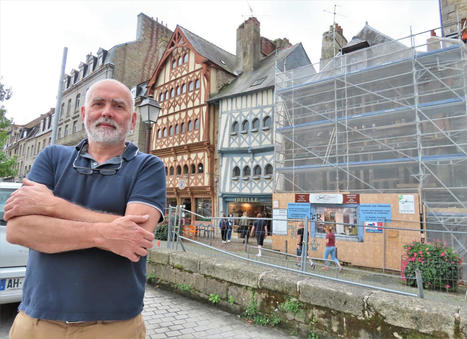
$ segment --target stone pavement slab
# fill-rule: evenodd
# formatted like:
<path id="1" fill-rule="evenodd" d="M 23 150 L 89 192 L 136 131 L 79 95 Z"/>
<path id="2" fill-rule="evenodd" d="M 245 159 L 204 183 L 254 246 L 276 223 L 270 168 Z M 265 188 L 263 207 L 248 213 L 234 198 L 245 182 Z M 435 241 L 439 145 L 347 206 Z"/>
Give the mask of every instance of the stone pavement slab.
<path id="1" fill-rule="evenodd" d="M 201 302 L 187 298 L 166 290 L 147 286 L 144 300 L 145 306 L 143 312 L 147 333 L 146 339 L 171 338 L 210 338 L 214 339 L 221 338 L 233 338 L 237 339 L 262 338 L 295 338 L 285 331 L 269 327 L 263 327 L 255 324 L 251 324 L 240 317 L 222 310 L 213 305 L 205 304 Z"/>

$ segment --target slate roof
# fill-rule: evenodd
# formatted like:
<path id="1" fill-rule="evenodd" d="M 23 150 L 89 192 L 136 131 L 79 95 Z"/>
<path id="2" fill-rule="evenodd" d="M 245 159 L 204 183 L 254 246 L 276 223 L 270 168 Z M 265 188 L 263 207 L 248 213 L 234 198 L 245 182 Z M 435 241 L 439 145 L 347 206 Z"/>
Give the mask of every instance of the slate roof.
<path id="1" fill-rule="evenodd" d="M 188 41 L 197 52 L 226 71 L 232 74 L 237 75 L 236 68 L 236 56 L 224 50 L 210 42 L 197 35 L 186 29 L 181 26 L 178 26 L 188 40 Z"/>
<path id="2" fill-rule="evenodd" d="M 237 78 L 225 87 L 218 93 L 209 100 L 209 102 L 217 101 L 223 98 L 249 92 L 271 87 L 275 86 L 275 66 L 277 61 L 277 68 L 283 71 L 292 69 L 310 64 L 310 61 L 301 43 L 291 46 L 291 47 L 279 50 L 275 53 L 273 53 L 261 60 L 258 66 L 251 72 L 243 73 Z"/>

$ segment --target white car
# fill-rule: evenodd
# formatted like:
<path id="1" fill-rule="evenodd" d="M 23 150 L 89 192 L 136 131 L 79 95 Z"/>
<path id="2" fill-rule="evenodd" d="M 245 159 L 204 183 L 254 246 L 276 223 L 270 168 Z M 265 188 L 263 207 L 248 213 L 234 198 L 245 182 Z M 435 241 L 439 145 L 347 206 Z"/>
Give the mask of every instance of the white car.
<path id="1" fill-rule="evenodd" d="M 22 286 L 24 281 L 29 250 L 27 248 L 20 246 L 11 244 L 6 241 L 6 223 L 3 219 L 3 210 L 6 201 L 12 192 L 21 187 L 21 183 L 0 182 L 0 304 L 12 303 L 21 301 L 22 295 Z"/>

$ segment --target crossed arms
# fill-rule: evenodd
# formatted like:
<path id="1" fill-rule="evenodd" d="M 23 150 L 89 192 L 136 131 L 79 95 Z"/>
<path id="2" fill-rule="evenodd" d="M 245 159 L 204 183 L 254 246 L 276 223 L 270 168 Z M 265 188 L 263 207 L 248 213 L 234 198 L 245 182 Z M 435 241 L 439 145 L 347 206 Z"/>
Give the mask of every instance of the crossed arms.
<path id="1" fill-rule="evenodd" d="M 154 236 L 153 231 L 162 214 L 156 208 L 140 203 L 131 203 L 126 206 L 125 216 L 114 215 L 90 210 L 55 196 L 46 186 L 24 179 L 22 187 L 13 193 L 6 203 L 4 210 L 4 218 L 7 222 L 7 229 L 6 234 L 8 242 L 21 245 L 45 253 L 53 253 L 97 247 L 125 257 L 134 262 L 139 261 L 140 257 L 147 255 L 147 249 L 152 248 Z"/>

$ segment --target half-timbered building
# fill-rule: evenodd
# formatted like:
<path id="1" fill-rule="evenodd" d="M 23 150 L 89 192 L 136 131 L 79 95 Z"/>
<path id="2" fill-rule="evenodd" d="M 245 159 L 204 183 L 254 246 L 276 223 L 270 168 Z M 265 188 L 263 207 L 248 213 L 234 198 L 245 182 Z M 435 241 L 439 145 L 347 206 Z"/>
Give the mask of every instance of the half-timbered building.
<path id="1" fill-rule="evenodd" d="M 167 178 L 167 201 L 169 205 L 181 204 L 188 210 L 207 217 L 214 215 L 215 188 L 216 137 L 217 113 L 207 105 L 209 97 L 218 92 L 221 87 L 236 77 L 236 57 L 180 26 L 177 26 L 161 59 L 148 85 L 148 94 L 153 96 L 161 105 L 161 112 L 151 134 L 150 148 L 152 153 L 160 157 L 165 162 Z M 193 217 L 193 219 L 202 219 L 202 217 Z"/>

